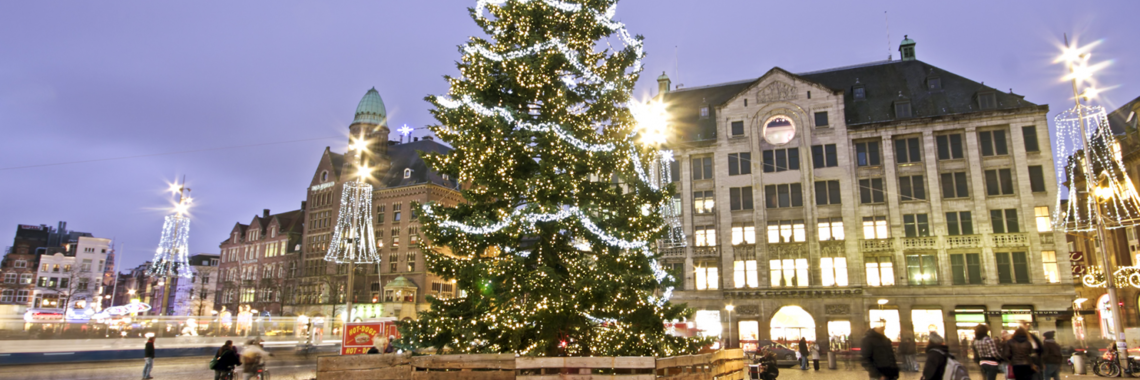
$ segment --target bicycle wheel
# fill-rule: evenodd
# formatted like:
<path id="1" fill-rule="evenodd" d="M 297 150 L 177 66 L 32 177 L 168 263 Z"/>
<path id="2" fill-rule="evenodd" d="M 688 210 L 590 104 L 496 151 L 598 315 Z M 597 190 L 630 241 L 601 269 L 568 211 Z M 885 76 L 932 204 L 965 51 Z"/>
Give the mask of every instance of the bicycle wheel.
<path id="1" fill-rule="evenodd" d="M 1100 361 L 1094 368 L 1094 373 L 1099 376 L 1106 377 L 1118 377 L 1120 370 L 1119 366 L 1114 363 L 1107 361 Z"/>

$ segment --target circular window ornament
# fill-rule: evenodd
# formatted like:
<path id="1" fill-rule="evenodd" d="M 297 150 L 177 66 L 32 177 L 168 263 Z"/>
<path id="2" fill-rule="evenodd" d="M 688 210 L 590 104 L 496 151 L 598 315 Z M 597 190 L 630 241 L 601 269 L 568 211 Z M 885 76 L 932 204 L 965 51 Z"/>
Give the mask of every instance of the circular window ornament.
<path id="1" fill-rule="evenodd" d="M 795 125 L 791 119 L 782 115 L 770 117 L 764 124 L 763 136 L 770 144 L 780 145 L 788 143 L 795 136 L 796 132 Z"/>

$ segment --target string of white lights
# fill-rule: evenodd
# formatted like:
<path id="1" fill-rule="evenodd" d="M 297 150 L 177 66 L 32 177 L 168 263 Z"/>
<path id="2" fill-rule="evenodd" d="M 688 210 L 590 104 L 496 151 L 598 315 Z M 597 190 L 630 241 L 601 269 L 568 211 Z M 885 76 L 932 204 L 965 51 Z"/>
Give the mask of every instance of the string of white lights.
<path id="1" fill-rule="evenodd" d="M 148 269 L 149 274 L 159 277 L 174 275 L 186 278 L 192 277 L 188 260 L 188 240 L 190 219 L 186 216 L 179 213 L 166 216 L 159 245 L 152 264 Z"/>
<path id="2" fill-rule="evenodd" d="M 441 227 L 459 230 L 466 234 L 480 235 L 494 233 L 522 221 L 528 226 L 532 226 L 537 223 L 544 222 L 560 221 L 570 217 L 576 217 L 583 227 L 608 245 L 624 249 L 640 249 L 647 246 L 647 242 L 643 240 L 627 240 L 608 234 L 589 219 L 585 213 L 575 206 L 568 206 L 554 213 L 526 213 L 520 209 L 516 209 L 502 221 L 482 226 L 475 226 L 451 220 L 442 220 L 437 223 Z M 430 205 L 424 203 L 421 207 L 426 216 L 433 218 L 437 217 Z"/>
<path id="3" fill-rule="evenodd" d="M 1104 227 L 1112 229 L 1140 224 L 1140 197 L 1122 164 L 1120 146 L 1108 127 L 1107 113 L 1103 107 L 1082 105 L 1065 111 L 1054 117 L 1057 128 L 1057 160 L 1066 164 L 1059 167 L 1058 176 L 1071 184 L 1068 188 L 1068 202 L 1061 202 L 1066 197 L 1058 197 L 1054 213 L 1054 226 L 1066 231 L 1092 231 L 1096 225 L 1094 209 L 1100 206 Z M 1093 167 L 1100 169 L 1099 173 L 1088 173 L 1084 168 L 1084 157 L 1078 153 L 1085 145 L 1085 140 L 1090 144 L 1089 155 L 1093 161 Z M 1084 184 L 1096 184 L 1093 194 L 1087 194 L 1082 198 L 1080 189 L 1075 188 L 1079 174 Z M 1081 136 L 1082 112 L 1087 136 Z"/>
<path id="4" fill-rule="evenodd" d="M 379 263 L 381 258 L 377 251 L 376 241 L 373 235 L 372 213 L 372 185 L 359 180 L 354 180 L 344 184 L 341 199 L 340 210 L 328 250 L 324 259 L 336 263 L 349 263 L 364 264 Z"/>

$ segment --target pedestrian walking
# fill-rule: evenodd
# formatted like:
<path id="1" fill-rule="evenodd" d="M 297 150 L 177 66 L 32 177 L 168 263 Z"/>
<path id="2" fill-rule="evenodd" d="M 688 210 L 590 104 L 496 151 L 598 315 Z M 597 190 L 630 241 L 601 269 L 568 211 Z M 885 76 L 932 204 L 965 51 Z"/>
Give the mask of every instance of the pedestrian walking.
<path id="1" fill-rule="evenodd" d="M 817 342 L 813 342 L 810 346 L 809 350 L 813 366 L 814 371 L 818 371 L 819 369 L 820 352 L 820 348 Z"/>
<path id="2" fill-rule="evenodd" d="M 1013 375 L 1014 380 L 1033 380 L 1034 374 L 1040 370 L 1035 363 L 1042 351 L 1042 347 L 1032 340 L 1028 331 L 1024 328 L 1018 328 L 1013 335 L 1010 340 L 1006 342 L 1003 355 L 1011 362 Z"/>
<path id="3" fill-rule="evenodd" d="M 145 345 L 144 351 L 144 355 L 145 363 L 142 375 L 142 380 L 153 379 L 151 375 L 151 371 L 153 367 L 153 363 L 155 356 L 154 337 L 149 337 Z"/>
<path id="4" fill-rule="evenodd" d="M 799 354 L 799 359 L 801 370 L 808 370 L 808 357 L 809 355 L 807 342 L 805 337 L 801 337 L 799 341 L 797 349 Z"/>
<path id="5" fill-rule="evenodd" d="M 989 337 L 989 327 L 984 324 L 980 324 L 975 327 L 975 339 L 973 344 L 974 360 L 980 367 L 983 374 L 984 380 L 996 380 L 999 373 L 1001 373 L 1001 360 L 1002 356 L 997 343 Z"/>
<path id="6" fill-rule="evenodd" d="M 215 373 L 215 380 L 231 380 L 234 368 L 237 366 L 242 364 L 231 339 L 227 340 L 223 346 L 217 351 L 216 355 L 217 361 L 214 367 Z"/>
<path id="7" fill-rule="evenodd" d="M 903 359 L 903 370 L 910 372 L 917 372 L 919 366 L 916 358 L 917 352 L 917 346 L 912 335 L 906 334 L 901 337 L 898 348 L 898 353 Z"/>
<path id="8" fill-rule="evenodd" d="M 880 320 L 878 324 L 869 331 L 864 337 L 861 343 L 861 354 L 863 366 L 866 369 L 871 380 L 895 380 L 899 378 L 899 369 L 896 359 L 891 340 L 884 335 L 886 320 Z"/>
<path id="9" fill-rule="evenodd" d="M 926 361 L 923 367 L 921 380 L 941 380 L 945 371 L 948 358 L 953 360 L 954 356 L 949 353 L 949 349 L 944 340 L 937 332 L 931 332 L 926 349 Z"/>
<path id="10" fill-rule="evenodd" d="M 1061 366 L 1065 361 L 1061 348 L 1054 338 L 1056 332 L 1050 331 L 1043 334 L 1045 339 L 1043 343 L 1042 361 L 1044 366 L 1043 380 L 1060 380 L 1059 374 Z"/>

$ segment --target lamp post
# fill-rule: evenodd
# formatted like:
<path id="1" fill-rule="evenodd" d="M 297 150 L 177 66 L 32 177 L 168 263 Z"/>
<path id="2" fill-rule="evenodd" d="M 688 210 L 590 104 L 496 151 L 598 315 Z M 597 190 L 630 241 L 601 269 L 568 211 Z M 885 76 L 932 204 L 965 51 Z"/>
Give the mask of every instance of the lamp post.
<path id="1" fill-rule="evenodd" d="M 732 313 L 735 308 L 732 304 L 725 305 L 725 309 L 728 313 L 728 322 L 729 332 L 726 338 L 726 348 L 731 348 L 732 336 L 732 326 L 733 328 Z"/>
<path id="2" fill-rule="evenodd" d="M 1085 109 L 1080 99 L 1095 97 L 1098 91 L 1091 86 L 1082 93 L 1079 87 L 1081 83 L 1090 79 L 1093 73 L 1104 65 L 1089 65 L 1090 53 L 1085 52 L 1090 46 L 1083 49 L 1071 47 L 1066 35 L 1064 53 L 1059 60 L 1064 61 L 1070 73 L 1064 78 L 1071 81 L 1074 99 L 1078 113 L 1078 125 L 1083 147 L 1083 167 L 1087 196 L 1093 197 L 1092 208 L 1096 232 L 1096 237 L 1105 274 L 1105 285 L 1109 299 L 1109 309 L 1111 316 L 1109 321 L 1118 352 L 1118 359 L 1127 358 L 1127 345 L 1125 339 L 1112 267 L 1108 254 L 1107 240 L 1100 199 L 1112 196 L 1111 191 L 1103 191 L 1093 180 L 1092 147 L 1089 142 L 1085 117 Z M 1122 367 L 1126 369 L 1127 363 L 1123 363 Z M 1101 129 L 1107 126 L 1098 125 Z"/>

